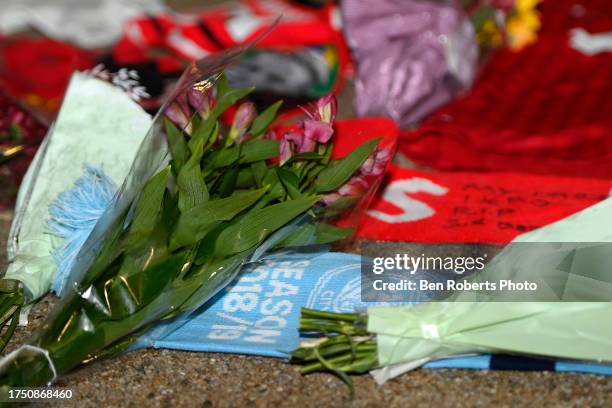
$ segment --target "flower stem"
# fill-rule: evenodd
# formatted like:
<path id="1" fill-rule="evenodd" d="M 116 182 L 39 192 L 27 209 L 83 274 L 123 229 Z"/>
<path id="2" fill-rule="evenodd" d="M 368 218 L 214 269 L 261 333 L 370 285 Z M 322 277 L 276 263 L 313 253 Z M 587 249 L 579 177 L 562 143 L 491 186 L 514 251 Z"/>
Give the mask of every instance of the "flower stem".
<path id="1" fill-rule="evenodd" d="M 311 335 L 315 333 L 320 335 L 320 341 L 316 341 L 311 345 L 306 345 L 292 352 L 291 361 L 303 365 L 301 372 L 305 374 L 320 371 L 329 371 L 340 377 L 348 386 L 353 396 L 354 390 L 352 381 L 348 374 L 355 373 L 364 373 L 378 367 L 377 346 L 374 336 L 367 332 L 367 316 L 359 314 L 325 312 L 305 308 L 301 309 L 300 330 Z"/>
<path id="2" fill-rule="evenodd" d="M 3 332 L 0 338 L 0 352 L 2 352 L 12 337 L 19 320 L 19 315 L 23 306 L 25 301 L 22 287 L 19 281 L 12 279 L 0 279 L 0 332 Z"/>

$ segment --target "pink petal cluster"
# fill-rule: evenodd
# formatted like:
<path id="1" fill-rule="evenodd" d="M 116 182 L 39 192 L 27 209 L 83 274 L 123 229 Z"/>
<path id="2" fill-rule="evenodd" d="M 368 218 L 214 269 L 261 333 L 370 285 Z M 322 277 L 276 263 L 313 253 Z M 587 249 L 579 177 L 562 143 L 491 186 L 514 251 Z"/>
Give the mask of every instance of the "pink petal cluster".
<path id="1" fill-rule="evenodd" d="M 255 105 L 251 102 L 245 102 L 240 105 L 237 110 L 233 120 L 229 135 L 229 140 L 237 140 L 240 144 L 246 137 L 247 131 L 250 127 L 257 115 L 257 111 Z"/>
<path id="2" fill-rule="evenodd" d="M 327 194 L 322 197 L 321 202 L 326 205 L 330 205 L 342 197 L 349 196 L 358 196 L 363 194 L 367 191 L 369 184 L 366 178 L 367 176 L 379 177 L 383 175 L 388 164 L 392 158 L 392 154 L 390 150 L 385 148 L 380 149 L 376 148 L 375 150 L 359 169 L 358 174 L 349 179 L 344 185 L 339 188 L 336 192 Z"/>
<path id="3" fill-rule="evenodd" d="M 329 94 L 319 99 L 315 102 L 314 107 L 311 112 L 307 112 L 307 113 L 311 119 L 331 124 L 335 121 L 336 116 L 337 112 L 337 100 L 334 94 Z"/>
<path id="4" fill-rule="evenodd" d="M 311 111 L 306 111 L 308 118 L 300 122 L 297 131 L 286 133 L 282 138 L 280 144 L 280 163 L 283 164 L 295 153 L 313 152 L 318 144 L 324 144 L 329 142 L 334 132 L 332 126 L 336 116 L 337 106 L 337 102 L 334 95 L 328 95 L 318 100 Z"/>
<path id="5" fill-rule="evenodd" d="M 363 194 L 368 190 L 369 184 L 367 180 L 363 176 L 359 175 L 351 178 L 342 186 L 336 192 L 327 194 L 321 198 L 321 202 L 326 205 L 332 204 L 342 197 L 351 196 L 358 196 Z"/>
<path id="6" fill-rule="evenodd" d="M 212 97 L 210 89 L 203 89 L 193 88 L 189 91 L 188 96 L 189 102 L 195 111 L 204 119 L 206 119 L 210 113 L 213 104 Z"/>
<path id="7" fill-rule="evenodd" d="M 213 103 L 211 95 L 209 90 L 203 90 L 193 87 L 195 88 L 190 89 L 187 95 L 183 94 L 179 95 L 165 110 L 166 115 L 175 125 L 189 133 L 191 132 L 190 123 L 191 125 L 192 110 L 203 118 L 208 117 Z"/>
<path id="8" fill-rule="evenodd" d="M 191 114 L 190 109 L 185 96 L 180 94 L 165 110 L 165 114 L 175 125 L 181 129 L 186 130 L 189 134 L 190 130 L 189 128 Z"/>
<path id="9" fill-rule="evenodd" d="M 377 147 L 370 157 L 363 164 L 360 169 L 361 174 L 365 176 L 373 176 L 377 177 L 383 175 L 388 164 L 392 158 L 392 155 L 390 150 L 384 148 L 380 149 Z"/>

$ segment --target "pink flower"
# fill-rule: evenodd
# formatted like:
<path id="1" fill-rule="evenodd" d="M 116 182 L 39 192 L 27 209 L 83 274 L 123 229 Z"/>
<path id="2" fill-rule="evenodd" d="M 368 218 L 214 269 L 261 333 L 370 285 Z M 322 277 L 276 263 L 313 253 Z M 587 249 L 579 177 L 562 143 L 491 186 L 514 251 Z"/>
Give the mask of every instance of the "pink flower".
<path id="1" fill-rule="evenodd" d="M 363 164 L 360 169 L 361 174 L 365 176 L 373 176 L 377 177 L 383 175 L 388 164 L 392 157 L 391 152 L 387 149 L 382 149 L 376 148 L 374 152 L 370 156 Z"/>
<path id="2" fill-rule="evenodd" d="M 210 89 L 200 89 L 194 86 L 188 93 L 188 99 L 190 104 L 200 115 L 204 119 L 208 117 L 210 113 L 212 105 L 212 100 L 211 93 Z"/>
<path id="3" fill-rule="evenodd" d="M 282 138 L 280 144 L 280 165 L 284 164 L 292 156 L 293 152 L 299 153 L 312 152 L 316 146 L 316 142 L 314 139 L 307 137 L 306 133 L 292 132 L 288 132 Z"/>
<path id="4" fill-rule="evenodd" d="M 328 205 L 332 204 L 342 197 L 353 196 L 359 196 L 365 194 L 369 186 L 369 183 L 366 177 L 371 176 L 378 177 L 384 174 L 387 165 L 392 158 L 391 150 L 376 148 L 375 150 L 360 168 L 358 174 L 352 177 L 335 192 L 324 195 L 321 200 L 324 205 Z"/>
<path id="5" fill-rule="evenodd" d="M 299 131 L 287 133 L 282 138 L 280 144 L 280 162 L 282 166 L 291 156 L 294 152 L 301 153 L 316 151 L 317 143 L 322 144 L 328 143 L 333 135 L 334 131 L 332 126 L 335 119 L 337 108 L 337 102 L 334 95 L 329 95 L 319 99 L 315 104 L 312 111 L 304 110 L 309 117 L 299 123 Z"/>
<path id="6" fill-rule="evenodd" d="M 247 131 L 253 122 L 257 114 L 256 108 L 254 104 L 250 102 L 245 102 L 239 106 L 236 112 L 229 135 L 229 140 L 237 140 L 241 141 L 244 137 Z"/>
<path id="7" fill-rule="evenodd" d="M 304 134 L 307 139 L 321 143 L 327 143 L 331 138 L 333 134 L 333 129 L 331 124 L 324 122 L 307 119 L 302 122 L 302 126 L 304 130 Z"/>
<path id="8" fill-rule="evenodd" d="M 321 202 L 326 205 L 329 205 L 334 203 L 339 199 L 343 197 L 354 196 L 358 196 L 364 194 L 367 190 L 369 186 L 368 181 L 364 177 L 360 176 L 353 176 L 342 186 L 336 192 L 327 194 L 321 198 Z"/>
<path id="9" fill-rule="evenodd" d="M 350 196 L 363 194 L 367 189 L 369 185 L 366 179 L 360 176 L 354 176 L 348 180 L 347 183 L 342 186 L 338 191 L 339 194 L 343 196 Z"/>
<path id="10" fill-rule="evenodd" d="M 329 124 L 331 124 L 335 121 L 337 110 L 337 100 L 334 94 L 329 94 L 321 98 L 316 101 L 314 107 L 313 112 L 307 112 L 311 119 Z"/>
<path id="11" fill-rule="evenodd" d="M 284 135 L 280 143 L 280 153 L 279 155 L 280 165 L 282 165 L 288 161 L 291 157 L 293 153 L 292 152 L 291 144 L 289 143 L 289 139 L 287 139 L 287 135 Z"/>
<path id="12" fill-rule="evenodd" d="M 320 202 L 325 205 L 330 205 L 334 203 L 339 199 L 341 198 L 341 195 L 337 193 L 330 193 L 322 196 Z"/>
<path id="13" fill-rule="evenodd" d="M 191 113 L 188 105 L 186 99 L 185 95 L 179 95 L 165 110 L 166 116 L 180 128 L 190 133 L 191 117 Z"/>

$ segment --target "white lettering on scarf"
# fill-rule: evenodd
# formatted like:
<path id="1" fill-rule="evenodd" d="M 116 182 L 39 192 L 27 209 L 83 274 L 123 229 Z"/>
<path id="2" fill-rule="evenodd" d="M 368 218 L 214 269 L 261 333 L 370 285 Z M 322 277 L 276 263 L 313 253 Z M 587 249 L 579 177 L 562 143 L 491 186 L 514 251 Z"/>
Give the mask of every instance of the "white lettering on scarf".
<path id="1" fill-rule="evenodd" d="M 401 209 L 403 213 L 397 214 L 391 214 L 375 210 L 370 210 L 366 213 L 372 217 L 384 222 L 393 224 L 418 221 L 432 216 L 436 213 L 432 207 L 422 202 L 408 196 L 409 193 L 417 193 L 422 192 L 438 196 L 444 195 L 448 192 L 448 188 L 439 185 L 427 179 L 417 177 L 401 180 L 395 181 L 388 185 L 383 194 L 383 200 Z"/>

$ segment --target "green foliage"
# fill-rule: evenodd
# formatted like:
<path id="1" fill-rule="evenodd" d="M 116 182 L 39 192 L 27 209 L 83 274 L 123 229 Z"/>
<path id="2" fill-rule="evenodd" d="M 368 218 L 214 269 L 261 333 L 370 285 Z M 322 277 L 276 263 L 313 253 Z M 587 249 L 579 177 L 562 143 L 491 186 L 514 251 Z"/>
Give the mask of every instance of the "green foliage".
<path id="1" fill-rule="evenodd" d="M 257 137 L 264 134 L 268 129 L 269 126 L 273 123 L 276 118 L 277 111 L 282 106 L 282 101 L 278 101 L 263 111 L 254 121 L 251 127 L 250 132 L 253 137 Z"/>
<path id="2" fill-rule="evenodd" d="M 316 202 L 320 200 L 320 196 L 311 196 L 286 201 L 250 211 L 234 223 L 233 223 L 221 232 L 215 244 L 215 254 L 218 256 L 227 256 L 251 249 L 264 240 L 269 235 L 312 207 Z"/>
<path id="3" fill-rule="evenodd" d="M 231 89 L 222 75 L 217 85 L 216 100 L 208 115 L 194 113 L 188 133 L 167 120 L 154 129 L 163 128 L 172 158 L 170 164 L 150 178 L 128 208 L 122 206 L 120 213 L 114 214 L 102 239 L 86 252 L 94 257 L 79 274 L 76 290 L 69 293 L 31 344 L 49 351 L 49 357 L 60 374 L 83 362 L 123 350 L 140 334 L 158 320 L 169 318 L 200 305 L 230 283 L 243 264 L 263 242 L 276 232 L 274 249 L 338 241 L 350 235 L 353 230 L 336 227 L 320 201 L 321 194 L 336 190 L 354 174 L 372 152 L 378 140 L 366 142 L 343 159 L 330 162 L 332 145 L 318 145 L 314 152 L 297 155 L 280 167 L 278 163 L 279 142 L 261 138 L 275 119 L 281 102 L 274 104 L 257 116 L 249 130 L 250 139 L 242 142 L 229 140 L 219 119 L 225 110 L 252 92 L 253 88 Z M 6 386 L 32 386 L 45 384 L 54 377 L 46 356 L 40 353 L 23 353 L 0 370 L 0 384 Z M 21 294 L 11 291 L 5 297 L 1 324 L 6 324 L 23 302 Z M 325 368 L 337 367 L 323 353 L 317 360 Z M 334 209 L 334 217 L 355 202 L 345 201 Z M 2 337 L 0 347 L 6 343 Z"/>
<path id="4" fill-rule="evenodd" d="M 340 187 L 356 172 L 372 153 L 378 143 L 382 139 L 378 138 L 367 141 L 355 149 L 345 157 L 341 159 L 333 161 L 324 169 L 320 172 L 315 182 L 315 187 L 317 192 L 328 192 L 336 190 Z"/>

